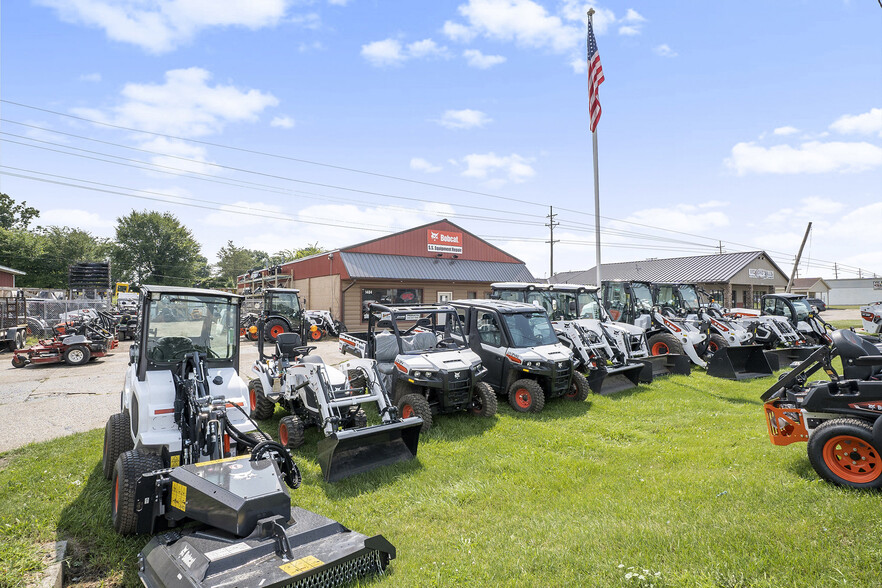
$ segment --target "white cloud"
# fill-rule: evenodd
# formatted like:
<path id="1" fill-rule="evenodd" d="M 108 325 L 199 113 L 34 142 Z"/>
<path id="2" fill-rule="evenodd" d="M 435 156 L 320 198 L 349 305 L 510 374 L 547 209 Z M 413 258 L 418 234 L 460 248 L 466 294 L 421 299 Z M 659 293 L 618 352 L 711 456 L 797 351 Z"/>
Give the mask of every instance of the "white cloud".
<path id="1" fill-rule="evenodd" d="M 480 111 L 469 109 L 461 110 L 449 110 L 445 111 L 441 119 L 434 121 L 443 126 L 450 129 L 463 129 L 480 128 L 493 121 L 486 114 Z"/>
<path id="2" fill-rule="evenodd" d="M 446 21 L 443 26 L 442 31 L 447 37 L 456 42 L 469 42 L 475 37 L 477 33 L 468 27 L 462 24 L 450 21 Z"/>
<path id="3" fill-rule="evenodd" d="M 83 230 L 101 235 L 109 235 L 115 227 L 115 220 L 112 218 L 104 218 L 100 214 L 80 209 L 60 209 L 54 209 L 42 210 L 40 216 L 37 220 L 40 225 L 45 227 L 52 226 L 64 226 Z"/>
<path id="4" fill-rule="evenodd" d="M 830 125 L 830 129 L 839 133 L 846 134 L 877 134 L 882 138 L 882 108 L 873 108 L 869 112 L 857 115 L 844 115 Z"/>
<path id="5" fill-rule="evenodd" d="M 211 165 L 204 147 L 183 141 L 162 137 L 156 137 L 149 140 L 140 142 L 139 147 L 164 155 L 151 156 L 150 160 L 154 165 L 162 166 L 165 173 L 176 173 L 193 172 L 203 174 L 217 173 L 217 168 Z M 149 174 L 159 177 L 164 175 L 158 172 Z"/>
<path id="6" fill-rule="evenodd" d="M 429 173 L 435 173 L 441 171 L 443 167 L 434 165 L 422 158 L 412 158 L 410 161 L 410 168 L 414 170 Z"/>
<path id="7" fill-rule="evenodd" d="M 342 6 L 346 6 L 348 4 L 349 0 L 328 0 L 328 3 L 332 5 Z"/>
<path id="8" fill-rule="evenodd" d="M 82 108 L 72 110 L 78 115 L 103 122 L 155 132 L 182 136 L 199 137 L 219 132 L 230 122 L 254 122 L 265 108 L 278 105 L 278 101 L 273 95 L 256 90 L 241 90 L 231 85 L 208 85 L 212 74 L 202 68 L 194 68 L 167 71 L 164 84 L 126 84 L 122 91 L 122 100 L 120 104 L 105 110 Z"/>
<path id="9" fill-rule="evenodd" d="M 635 36 L 640 34 L 641 30 L 639 26 L 630 25 L 620 26 L 619 31 L 618 31 L 620 35 L 629 36 Z"/>
<path id="10" fill-rule="evenodd" d="M 634 10 L 629 8 L 627 11 L 626 16 L 621 21 L 626 22 L 637 23 L 646 22 L 646 18 L 644 17 Z"/>
<path id="11" fill-rule="evenodd" d="M 512 154 L 508 156 L 498 156 L 494 152 L 483 154 L 471 154 L 464 157 L 462 161 L 466 165 L 466 169 L 460 175 L 490 181 L 497 187 L 503 184 L 507 180 L 517 183 L 521 183 L 534 176 L 535 171 L 530 164 L 533 161 L 516 154 Z M 504 178 L 494 175 L 498 172 L 504 173 Z"/>
<path id="12" fill-rule="evenodd" d="M 484 55 L 481 51 L 472 49 L 463 51 L 463 57 L 465 57 L 469 66 L 481 69 L 486 69 L 505 62 L 506 58 L 500 55 Z"/>
<path id="13" fill-rule="evenodd" d="M 389 38 L 384 40 L 372 42 L 362 46 L 361 55 L 372 65 L 379 67 L 402 65 L 406 60 L 432 57 L 445 58 L 449 57 L 449 52 L 446 47 L 440 46 L 431 39 L 426 39 L 403 46 L 397 39 Z"/>
<path id="14" fill-rule="evenodd" d="M 661 44 L 653 49 L 656 54 L 662 57 L 672 58 L 678 56 L 678 53 L 672 49 L 669 45 L 665 44 Z"/>
<path id="15" fill-rule="evenodd" d="M 295 121 L 291 117 L 285 116 L 278 116 L 273 118 L 270 124 L 273 127 L 288 129 L 295 127 Z"/>
<path id="16" fill-rule="evenodd" d="M 620 27 L 618 31 L 620 35 L 631 36 L 641 35 L 642 31 L 643 23 L 647 22 L 645 18 L 633 9 L 628 9 L 626 15 L 619 21 L 626 24 Z"/>
<path id="17" fill-rule="evenodd" d="M 241 26 L 252 30 L 276 25 L 283 19 L 286 9 L 286 0 L 226 0 L 222 2 L 215 0 L 131 0 L 122 2 L 114 0 L 36 0 L 41 4 L 55 9 L 61 19 L 65 21 L 103 29 L 110 40 L 135 44 L 152 53 L 164 53 L 192 40 L 194 36 L 204 29 L 214 27 Z"/>
<path id="18" fill-rule="evenodd" d="M 273 218 L 278 218 L 284 216 L 289 216 L 288 212 L 280 206 L 261 202 L 238 201 L 228 205 L 222 205 L 218 211 L 209 214 L 202 219 L 204 223 L 213 227 L 223 227 L 256 226 L 264 225 L 268 222 L 284 222 L 279 220 L 273 221 Z M 274 217 L 267 220 L 267 216 Z"/>
<path id="19" fill-rule="evenodd" d="M 663 227 L 670 230 L 692 232 L 697 227 L 703 227 L 703 232 L 727 226 L 731 223 L 727 214 L 721 210 L 709 210 L 700 206 L 688 204 L 675 204 L 670 206 L 659 208 L 642 209 L 632 214 L 625 219 L 627 221 Z M 634 230 L 633 225 L 622 224 L 616 227 L 630 231 Z M 719 208 L 725 207 L 726 203 L 717 203 Z M 611 226 L 615 225 L 614 221 Z"/>
<path id="20" fill-rule="evenodd" d="M 731 157 L 725 163 L 740 175 L 751 173 L 789 174 L 841 172 L 858 172 L 882 166 L 882 148 L 865 142 L 848 143 L 844 142 L 823 142 L 813 141 L 804 143 L 796 148 L 786 145 L 778 145 L 767 148 L 759 146 L 752 142 L 736 144 L 732 149 Z"/>
<path id="21" fill-rule="evenodd" d="M 773 134 L 778 135 L 789 135 L 794 134 L 799 132 L 799 129 L 791 126 L 785 126 L 779 127 L 774 129 Z"/>
<path id="22" fill-rule="evenodd" d="M 557 52 L 563 52 L 571 49 L 581 35 L 576 27 L 565 24 L 560 16 L 552 15 L 542 6 L 530 0 L 471 0 L 466 4 L 460 5 L 457 10 L 467 21 L 469 30 L 474 36 L 481 35 L 494 40 L 513 41 L 522 46 L 534 48 L 547 48 Z M 452 31 L 462 39 L 463 29 L 445 27 L 445 32 Z"/>
<path id="23" fill-rule="evenodd" d="M 586 14 L 589 9 L 593 8 L 595 11 L 592 22 L 594 31 L 596 35 L 604 35 L 612 26 L 618 22 L 624 22 L 627 18 L 620 21 L 617 19 L 613 11 L 596 6 L 591 3 L 578 0 L 564 0 L 560 13 L 564 19 L 578 24 L 580 30 L 585 29 L 586 18 Z"/>
<path id="24" fill-rule="evenodd" d="M 94 72 L 95 73 L 83 74 L 79 76 L 79 80 L 82 81 L 96 83 L 102 81 L 102 76 L 100 73 Z"/>

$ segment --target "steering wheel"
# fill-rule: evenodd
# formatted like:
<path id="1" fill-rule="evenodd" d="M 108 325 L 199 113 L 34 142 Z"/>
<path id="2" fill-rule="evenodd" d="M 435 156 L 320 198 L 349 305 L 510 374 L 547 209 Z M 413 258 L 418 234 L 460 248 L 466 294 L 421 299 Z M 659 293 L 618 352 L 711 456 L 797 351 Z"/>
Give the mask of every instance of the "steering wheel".
<path id="1" fill-rule="evenodd" d="M 453 338 L 449 337 L 445 337 L 440 340 L 436 345 L 436 347 L 441 348 L 447 348 L 450 346 L 455 346 L 456 342 Z"/>

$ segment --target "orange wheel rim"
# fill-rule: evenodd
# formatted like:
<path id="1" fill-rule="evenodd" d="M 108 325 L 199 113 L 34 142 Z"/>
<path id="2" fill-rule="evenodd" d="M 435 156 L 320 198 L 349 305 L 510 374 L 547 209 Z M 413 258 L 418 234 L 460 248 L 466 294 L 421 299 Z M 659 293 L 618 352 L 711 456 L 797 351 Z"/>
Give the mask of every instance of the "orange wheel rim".
<path id="1" fill-rule="evenodd" d="M 249 392 L 250 407 L 253 412 L 256 408 L 257 404 L 257 400 L 256 393 L 254 389 L 251 389 Z"/>
<path id="2" fill-rule="evenodd" d="M 861 439 L 850 435 L 840 435 L 832 438 L 826 442 L 823 448 L 823 458 L 825 463 L 834 474 L 843 480 L 854 483 L 867 483 L 876 480 L 882 472 L 882 461 L 874 447 Z"/>
<path id="3" fill-rule="evenodd" d="M 663 355 L 669 353 L 669 349 L 667 345 L 663 342 L 657 342 L 653 344 L 651 351 L 652 355 Z"/>
<path id="4" fill-rule="evenodd" d="M 532 403 L 532 395 L 526 388 L 521 388 L 516 391 L 515 398 L 516 403 L 520 408 L 527 409 L 531 407 Z"/>
<path id="5" fill-rule="evenodd" d="M 410 418 L 414 416 L 414 411 L 411 405 L 408 404 L 403 406 L 402 411 L 402 418 Z"/>
<path id="6" fill-rule="evenodd" d="M 708 346 L 708 348 L 710 352 L 715 353 L 718 349 L 718 347 L 716 343 L 712 342 L 710 342 Z"/>
<path id="7" fill-rule="evenodd" d="M 288 442 L 288 433 L 287 428 L 284 423 L 280 423 L 279 431 L 279 435 L 280 441 L 283 446 L 287 446 Z"/>
<path id="8" fill-rule="evenodd" d="M 118 510 L 119 494 L 119 478 L 117 477 L 115 481 L 114 494 L 113 507 L 113 511 L 115 514 Z"/>
<path id="9" fill-rule="evenodd" d="M 311 337 L 313 340 L 317 340 L 321 339 L 322 334 L 321 331 L 317 330 L 315 331 L 311 331 Z"/>
<path id="10" fill-rule="evenodd" d="M 570 386 L 570 391 L 564 396 L 567 398 L 572 399 L 570 398 L 575 398 L 578 394 L 579 391 L 576 384 L 574 383 Z"/>
<path id="11" fill-rule="evenodd" d="M 284 327 L 278 325 L 271 327 L 270 333 L 271 337 L 276 338 L 281 334 L 285 332 L 285 331 Z"/>

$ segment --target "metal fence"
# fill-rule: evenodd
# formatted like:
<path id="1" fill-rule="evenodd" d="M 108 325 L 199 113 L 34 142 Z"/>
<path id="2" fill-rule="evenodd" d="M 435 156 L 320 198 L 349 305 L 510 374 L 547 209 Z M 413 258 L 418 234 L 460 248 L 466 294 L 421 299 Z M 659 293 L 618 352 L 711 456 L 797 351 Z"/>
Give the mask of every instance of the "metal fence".
<path id="1" fill-rule="evenodd" d="M 97 311 L 105 311 L 109 308 L 106 300 L 60 300 L 54 299 L 40 300 L 28 299 L 27 304 L 27 310 L 28 330 L 30 335 L 40 338 L 53 336 L 53 327 L 58 324 L 72 319 L 75 320 L 85 314 L 91 314 Z"/>

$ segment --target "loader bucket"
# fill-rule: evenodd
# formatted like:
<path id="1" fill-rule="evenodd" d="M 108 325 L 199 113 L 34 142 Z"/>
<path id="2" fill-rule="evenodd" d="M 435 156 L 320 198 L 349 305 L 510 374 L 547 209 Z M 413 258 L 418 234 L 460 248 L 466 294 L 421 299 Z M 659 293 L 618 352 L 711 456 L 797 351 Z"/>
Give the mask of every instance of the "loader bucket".
<path id="1" fill-rule="evenodd" d="M 707 374 L 714 377 L 735 380 L 742 380 L 770 376 L 773 372 L 772 368 L 763 351 L 762 345 L 747 345 L 741 346 L 720 347 L 714 354 L 707 365 Z"/>
<path id="2" fill-rule="evenodd" d="M 327 482 L 333 482 L 386 465 L 413 459 L 417 453 L 419 435 L 423 422 L 420 417 L 411 417 L 397 422 L 387 423 L 356 429 L 348 429 L 337 432 L 318 442 L 317 449 L 317 459 Z"/>
<path id="3" fill-rule="evenodd" d="M 231 540 L 230 535 L 209 527 L 205 527 L 164 533 L 153 538 L 138 556 L 138 574 L 145 587 L 152 588 L 187 586 L 197 587 L 220 586 L 258 586 L 265 588 L 296 586 L 346 586 L 356 580 L 383 573 L 390 560 L 396 557 L 396 549 L 381 535 L 370 537 L 349 529 L 335 521 L 295 506 L 290 512 L 290 522 L 279 516 L 262 519 L 251 536 Z"/>
<path id="4" fill-rule="evenodd" d="M 592 380 L 589 377 L 589 382 L 592 392 L 604 395 L 610 395 L 636 387 L 641 383 L 641 375 L 645 367 L 643 363 L 634 363 L 616 367 L 608 367 L 606 375 L 596 386 L 592 384 Z"/>
<path id="5" fill-rule="evenodd" d="M 795 361 L 802 362 L 820 347 L 818 344 L 813 346 L 805 346 L 785 348 L 781 348 L 770 350 L 764 352 L 773 370 L 781 369 L 781 367 L 786 366 Z"/>
<path id="6" fill-rule="evenodd" d="M 687 356 L 678 354 L 664 354 L 664 355 L 652 356 L 635 360 L 643 364 L 643 368 L 640 373 L 639 380 L 643 383 L 647 383 L 652 382 L 654 378 L 675 374 L 688 375 L 691 373 L 691 362 Z"/>

